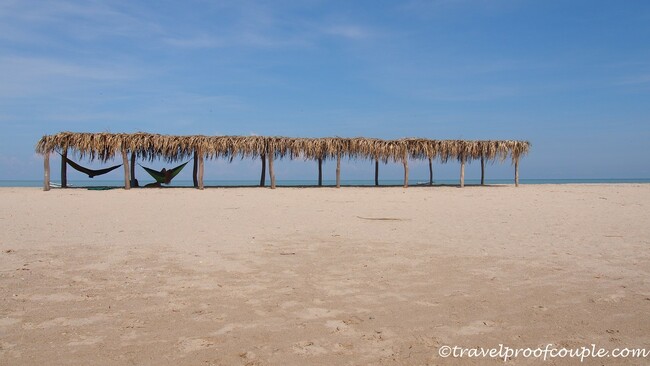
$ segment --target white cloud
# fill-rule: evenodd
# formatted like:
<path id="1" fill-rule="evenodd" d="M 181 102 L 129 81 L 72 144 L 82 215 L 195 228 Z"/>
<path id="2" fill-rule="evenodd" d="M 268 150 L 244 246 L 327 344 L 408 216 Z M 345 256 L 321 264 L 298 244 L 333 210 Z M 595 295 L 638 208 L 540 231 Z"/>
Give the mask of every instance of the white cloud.
<path id="1" fill-rule="evenodd" d="M 147 20 L 145 11 L 136 8 L 129 3 L 109 3 L 98 1 L 60 1 L 14 1 L 5 6 L 0 8 L 0 22 L 3 23 L 4 36 L 0 35 L 0 39 L 13 40 L 13 34 L 17 34 L 22 40 L 42 43 L 47 42 L 49 46 L 63 42 L 65 38 L 89 41 L 117 36 L 140 37 L 147 37 L 160 34 L 162 30 L 158 24 Z"/>
<path id="2" fill-rule="evenodd" d="M 464 101 L 485 101 L 502 99 L 521 95 L 519 88 L 513 86 L 493 85 L 480 85 L 480 86 L 457 88 L 448 88 L 444 89 L 438 88 L 433 88 L 421 90 L 414 90 L 414 94 L 419 97 L 430 100 L 455 102 Z"/>
<path id="3" fill-rule="evenodd" d="M 147 73 L 146 71 L 133 67 L 96 62 L 84 64 L 54 58 L 38 57 L 8 56 L 0 58 L 0 77 L 3 81 L 0 85 L 0 97 L 16 97 L 45 94 L 78 87 L 85 82 L 95 83 L 99 82 L 108 83 L 122 82 L 138 78 Z"/>
<path id="4" fill-rule="evenodd" d="M 633 85 L 646 84 L 650 83 L 650 74 L 639 74 L 637 75 L 631 76 L 623 78 L 617 83 L 620 85 Z"/>
<path id="5" fill-rule="evenodd" d="M 326 27 L 323 31 L 323 33 L 348 39 L 357 40 L 365 39 L 370 37 L 371 33 L 369 29 L 356 25 L 331 25 L 333 26 Z"/>
<path id="6" fill-rule="evenodd" d="M 31 75 L 35 78 L 52 77 L 59 77 L 101 80 L 129 79 L 137 76 L 136 72 L 108 64 L 104 65 L 83 65 L 51 58 L 27 57 L 12 56 L 8 57 L 0 58 L 0 69 L 2 69 L 5 77 L 17 74 L 23 76 Z"/>
<path id="7" fill-rule="evenodd" d="M 223 46 L 225 45 L 223 41 L 212 36 L 208 35 L 196 35 L 198 36 L 182 37 L 173 37 L 163 38 L 163 42 L 171 46 L 181 48 L 197 49 L 204 48 L 213 48 Z"/>

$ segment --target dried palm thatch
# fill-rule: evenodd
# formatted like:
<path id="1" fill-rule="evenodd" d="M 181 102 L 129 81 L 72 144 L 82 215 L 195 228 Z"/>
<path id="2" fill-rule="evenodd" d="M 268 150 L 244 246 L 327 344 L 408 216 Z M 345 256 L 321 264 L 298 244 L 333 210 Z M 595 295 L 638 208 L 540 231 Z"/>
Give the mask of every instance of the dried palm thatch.
<path id="1" fill-rule="evenodd" d="M 350 159 L 361 158 L 385 162 L 404 162 L 406 170 L 408 159 L 438 159 L 444 163 L 454 158 L 464 163 L 475 159 L 504 161 L 509 155 L 516 166 L 519 158 L 528 153 L 530 146 L 529 141 L 505 140 L 438 140 L 419 138 L 407 138 L 392 140 L 360 137 L 350 138 L 336 137 L 314 138 L 296 138 L 277 136 L 207 136 L 201 135 L 181 136 L 154 134 L 142 132 L 132 133 L 87 133 L 61 132 L 56 134 L 43 136 L 36 145 L 36 152 L 47 155 L 55 151 L 66 152 L 70 149 L 80 157 L 104 162 L 112 159 L 118 154 L 130 153 L 144 160 L 164 159 L 169 162 L 185 160 L 195 155 L 199 156 L 201 168 L 203 158 L 251 158 L 268 157 L 270 167 L 273 159 L 288 157 L 315 160 L 337 159 L 338 172 L 340 168 L 340 159 L 346 157 Z"/>
<path id="2" fill-rule="evenodd" d="M 206 158 L 257 157 L 263 154 L 273 154 L 277 158 L 287 157 L 291 158 L 318 159 L 334 158 L 338 155 L 350 158 L 364 158 L 398 162 L 402 160 L 405 153 L 409 159 L 439 158 L 443 163 L 451 159 L 462 159 L 471 160 L 483 157 L 489 160 L 504 160 L 509 156 L 514 160 L 528 153 L 530 146 L 529 141 L 505 140 L 437 140 L 418 138 L 407 138 L 395 140 L 385 140 L 359 137 L 353 138 L 332 137 L 320 138 L 303 138 L 251 136 L 179 136 L 155 134 L 140 132 L 128 134 L 124 133 L 84 133 L 62 132 L 57 134 L 43 136 L 36 145 L 36 152 L 44 154 L 59 150 L 71 149 L 82 158 L 104 161 L 112 159 L 123 150 L 136 153 L 138 158 L 149 160 L 161 158 L 171 161 L 184 160 L 193 155 L 195 151 L 201 152 Z"/>

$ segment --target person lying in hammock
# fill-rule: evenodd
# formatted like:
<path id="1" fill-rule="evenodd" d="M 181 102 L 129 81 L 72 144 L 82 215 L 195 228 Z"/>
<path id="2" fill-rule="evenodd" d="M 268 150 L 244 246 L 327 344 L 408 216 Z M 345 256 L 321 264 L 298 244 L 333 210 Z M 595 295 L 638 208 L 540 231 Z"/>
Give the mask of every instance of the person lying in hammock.
<path id="1" fill-rule="evenodd" d="M 159 171 L 139 165 L 143 168 L 156 180 L 156 185 L 146 185 L 149 186 L 160 186 L 160 184 L 170 184 L 171 180 L 183 169 L 188 162 L 180 165 L 172 169 L 167 170 L 166 167 Z"/>
<path id="2" fill-rule="evenodd" d="M 164 184 L 169 184 L 173 178 L 172 173 L 174 173 L 170 170 L 165 169 L 167 168 L 162 168 L 161 173 L 164 177 Z"/>
<path id="3" fill-rule="evenodd" d="M 160 171 L 160 177 L 163 178 L 156 182 L 147 184 L 146 187 L 160 187 L 161 184 L 167 184 L 171 183 L 173 177 L 175 176 L 172 175 L 173 172 L 164 168 Z"/>
<path id="4" fill-rule="evenodd" d="M 174 172 L 165 168 L 161 168 L 163 169 L 159 173 L 166 178 L 164 182 L 156 182 L 150 183 L 144 186 L 146 188 L 159 188 L 163 186 L 160 184 L 169 184 L 172 180 L 172 178 L 174 178 L 173 174 Z"/>
<path id="5" fill-rule="evenodd" d="M 173 171 L 171 170 L 167 170 L 166 168 L 162 168 L 161 172 L 160 170 L 160 174 L 163 178 L 164 176 L 164 181 L 162 182 L 159 181 L 147 184 L 145 187 L 146 188 L 161 187 L 161 184 L 169 184 L 171 181 L 173 177 Z"/>

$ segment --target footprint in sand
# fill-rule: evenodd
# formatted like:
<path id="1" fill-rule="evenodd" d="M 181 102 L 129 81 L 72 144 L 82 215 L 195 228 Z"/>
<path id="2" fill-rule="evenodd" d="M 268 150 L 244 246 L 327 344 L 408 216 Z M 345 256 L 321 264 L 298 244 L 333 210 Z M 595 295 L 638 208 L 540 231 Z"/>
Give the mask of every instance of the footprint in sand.
<path id="1" fill-rule="evenodd" d="M 181 338 L 179 341 L 178 346 L 181 352 L 188 353 L 202 350 L 214 347 L 215 343 L 207 339 L 199 338 Z"/>
<path id="2" fill-rule="evenodd" d="M 612 294 L 602 299 L 603 301 L 613 303 L 617 303 L 621 301 L 621 300 L 625 298 L 625 292 L 623 291 L 619 291 L 615 294 Z"/>
<path id="3" fill-rule="evenodd" d="M 494 327 L 495 323 L 490 321 L 476 321 L 460 328 L 457 332 L 457 334 L 464 335 L 476 335 L 484 333 L 492 332 Z"/>
<path id="4" fill-rule="evenodd" d="M 344 332 L 350 330 L 348 324 L 345 323 L 345 321 L 339 320 L 328 320 L 325 322 L 325 326 L 330 329 L 334 332 Z"/>
<path id="5" fill-rule="evenodd" d="M 70 293 L 62 292 L 63 293 L 51 294 L 47 295 L 43 294 L 36 294 L 31 296 L 30 299 L 34 301 L 41 302 L 58 302 L 79 301 L 83 301 L 87 299 L 87 297 L 82 295 L 75 295 Z"/>
<path id="6" fill-rule="evenodd" d="M 363 322 L 363 319 L 354 315 L 353 315 L 342 321 L 347 325 L 354 325 L 359 324 Z"/>
<path id="7" fill-rule="evenodd" d="M 291 300 L 289 301 L 287 301 L 280 304 L 280 306 L 282 309 L 286 309 L 300 306 L 301 304 L 300 302 Z"/>
<path id="8" fill-rule="evenodd" d="M 21 322 L 23 320 L 19 318 L 15 318 L 7 317 L 5 318 L 1 318 L 0 321 L 0 328 L 8 327 Z"/>
<path id="9" fill-rule="evenodd" d="M 75 346 L 83 346 L 94 345 L 98 343 L 102 342 L 105 337 L 101 336 L 79 336 L 81 337 L 77 340 L 72 341 L 67 343 L 67 345 L 72 347 Z"/>
<path id="10" fill-rule="evenodd" d="M 292 348 L 294 352 L 300 355 L 306 356 L 310 356 L 326 354 L 329 352 L 326 349 L 320 346 L 314 344 L 314 342 L 308 341 L 302 341 L 295 344 Z"/>
<path id="11" fill-rule="evenodd" d="M 351 355 L 354 354 L 354 347 L 352 343 L 338 343 L 334 345 L 333 349 L 334 353 L 339 354 Z"/>
<path id="12" fill-rule="evenodd" d="M 109 320 L 110 318 L 108 315 L 100 313 L 89 317 L 83 318 L 70 318 L 60 317 L 46 321 L 36 325 L 32 323 L 25 323 L 23 326 L 24 329 L 45 329 L 58 326 L 63 327 L 71 326 L 74 327 L 84 326 L 100 322 Z"/>
<path id="13" fill-rule="evenodd" d="M 323 308 L 307 308 L 297 313 L 297 316 L 302 319 L 316 319 L 320 318 L 333 317 L 337 315 L 342 312 L 335 310 L 331 310 Z"/>
<path id="14" fill-rule="evenodd" d="M 210 334 L 216 336 L 221 336 L 229 333 L 235 330 L 242 330 L 249 329 L 257 327 L 257 325 L 253 324 L 232 323 L 224 325 L 221 329 L 220 329 Z"/>

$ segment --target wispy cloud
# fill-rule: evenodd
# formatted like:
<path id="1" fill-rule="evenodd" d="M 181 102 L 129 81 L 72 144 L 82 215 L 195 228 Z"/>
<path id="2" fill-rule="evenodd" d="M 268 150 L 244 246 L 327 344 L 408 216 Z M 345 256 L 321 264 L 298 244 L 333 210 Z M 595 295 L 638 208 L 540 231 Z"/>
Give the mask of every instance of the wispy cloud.
<path id="1" fill-rule="evenodd" d="M 122 67 L 110 65 L 84 65 L 52 58 L 30 57 L 24 57 L 14 56 L 8 57 L 0 58 L 0 69 L 3 69 L 6 77 L 18 74 L 23 75 L 30 75 L 35 78 L 52 77 L 59 77 L 101 80 L 115 80 L 132 78 L 138 74 L 135 70 L 126 70 Z"/>
<path id="2" fill-rule="evenodd" d="M 22 40 L 30 40 L 35 42 L 52 41 L 58 44 L 67 39 L 74 39 L 88 41 L 116 37 L 116 36 L 141 38 L 160 34 L 162 30 L 158 24 L 147 19 L 146 13 L 127 3 L 109 3 L 98 1 L 86 1 L 82 2 L 61 0 L 59 1 L 9 1 L 4 7 L 0 7 L 0 20 L 3 24 L 4 29 L 10 31 L 0 38 L 11 42 L 13 33 L 19 34 Z"/>
<path id="3" fill-rule="evenodd" d="M 618 80 L 617 84 L 622 85 L 637 85 L 650 84 L 650 73 L 644 73 L 646 74 L 641 74 L 625 77 Z"/>
<path id="4" fill-rule="evenodd" d="M 147 72 L 136 67 L 103 63 L 89 63 L 81 64 L 70 61 L 55 58 L 41 57 L 9 56 L 0 58 L 0 77 L 3 81 L 0 85 L 0 97 L 15 97 L 45 94 L 77 87 L 83 82 L 117 83 L 135 79 L 140 77 Z"/>
<path id="5" fill-rule="evenodd" d="M 462 88 L 433 88 L 414 90 L 412 92 L 414 96 L 425 100 L 449 102 L 463 102 L 468 101 L 473 102 L 497 100 L 521 95 L 521 90 L 515 86 L 495 85 L 483 85 L 479 86 Z"/>
<path id="6" fill-rule="evenodd" d="M 224 46 L 226 44 L 221 40 L 212 36 L 203 34 L 203 35 L 190 36 L 186 37 L 176 36 L 163 38 L 163 42 L 173 47 L 193 49 L 212 48 Z"/>
<path id="7" fill-rule="evenodd" d="M 318 43 L 322 37 L 337 37 L 348 40 L 362 40 L 370 38 L 374 33 L 370 28 L 354 22 L 331 22 L 324 17 L 307 20 L 297 17 L 290 17 L 283 13 L 282 8 L 254 2 L 239 2 L 206 6 L 203 12 L 183 12 L 177 16 L 185 21 L 172 18 L 161 17 L 139 3 L 116 1 L 118 2 L 88 1 L 80 2 L 68 0 L 33 2 L 6 0 L 0 7 L 0 40 L 12 44 L 33 44 L 70 49 L 70 42 L 81 42 L 92 48 L 101 47 L 104 42 L 120 41 L 121 45 L 130 44 L 147 49 L 163 46 L 184 49 L 207 49 L 229 47 L 262 48 L 295 48 L 312 47 Z"/>
<path id="8" fill-rule="evenodd" d="M 357 25 L 347 24 L 345 25 L 332 25 L 324 28 L 323 31 L 324 34 L 331 35 L 353 40 L 360 40 L 369 38 L 373 34 L 368 28 Z"/>
<path id="9" fill-rule="evenodd" d="M 507 0 L 410 0 L 402 3 L 399 7 L 403 12 L 418 18 L 444 18 L 451 13 L 468 12 L 485 14 L 502 12 L 503 11 L 519 5 L 517 1 Z"/>

